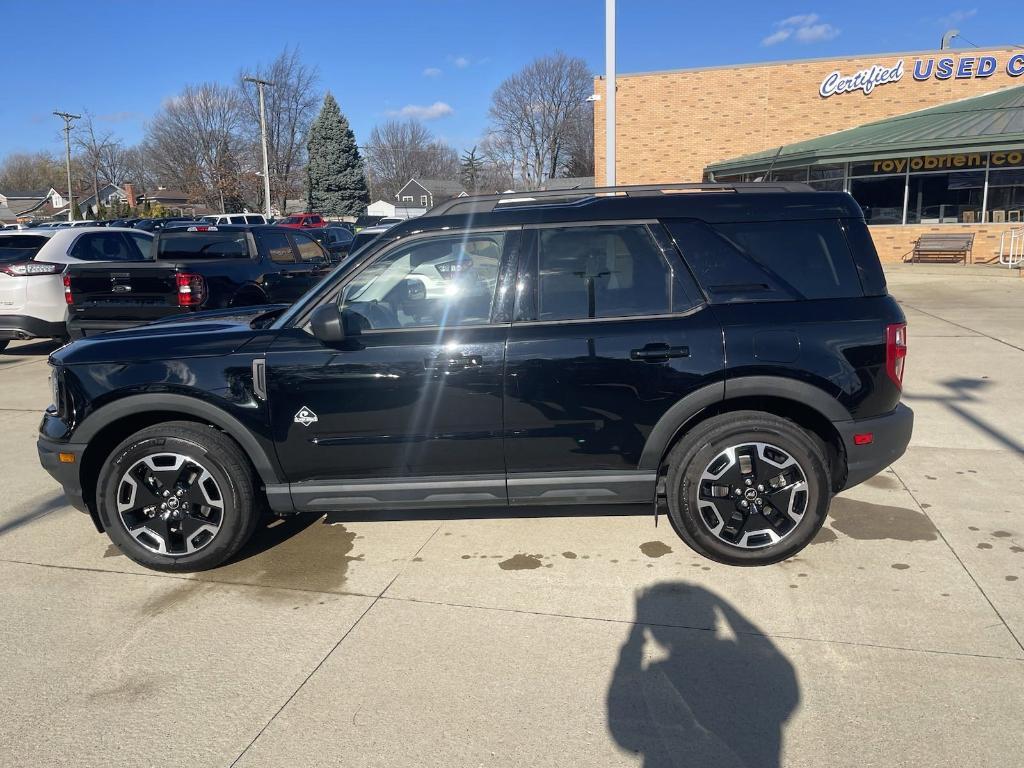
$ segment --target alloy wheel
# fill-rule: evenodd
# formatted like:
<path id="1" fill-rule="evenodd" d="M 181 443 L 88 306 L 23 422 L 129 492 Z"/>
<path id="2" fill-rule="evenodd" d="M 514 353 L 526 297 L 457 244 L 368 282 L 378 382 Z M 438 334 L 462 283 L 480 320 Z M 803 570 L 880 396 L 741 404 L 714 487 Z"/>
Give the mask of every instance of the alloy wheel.
<path id="1" fill-rule="evenodd" d="M 142 546 L 154 553 L 174 556 L 191 554 L 204 548 L 214 539 L 223 524 L 225 501 L 219 485 L 209 470 L 194 458 L 179 453 L 165 452 L 150 455 L 138 460 L 122 476 L 117 485 L 117 507 L 120 518 L 128 533 Z"/>
<path id="2" fill-rule="evenodd" d="M 800 464 L 787 452 L 774 445 L 760 442 L 751 442 L 727 447 L 710 460 L 700 478 L 697 504 L 700 518 L 711 534 L 726 544 L 744 549 L 755 549 L 778 543 L 789 536 L 803 519 L 808 503 L 808 487 L 807 476 Z"/>

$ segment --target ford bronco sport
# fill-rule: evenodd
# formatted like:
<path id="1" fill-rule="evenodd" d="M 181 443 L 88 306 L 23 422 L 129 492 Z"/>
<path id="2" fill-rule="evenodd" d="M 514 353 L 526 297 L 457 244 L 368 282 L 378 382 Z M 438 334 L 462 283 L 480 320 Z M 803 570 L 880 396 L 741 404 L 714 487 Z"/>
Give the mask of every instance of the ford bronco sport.
<path id="1" fill-rule="evenodd" d="M 761 565 L 793 556 L 817 534 L 834 494 L 879 472 L 904 453 L 914 417 L 900 402 L 907 339 L 904 316 L 888 289 L 860 209 L 848 194 L 813 191 L 802 184 L 765 184 L 629 187 L 474 197 L 449 201 L 380 235 L 288 308 L 221 309 L 80 340 L 51 354 L 54 403 L 43 416 L 38 443 L 39 458 L 70 498 L 126 555 L 153 569 L 185 571 L 214 567 L 233 556 L 251 535 L 264 509 L 280 515 L 329 511 L 630 504 L 666 509 L 680 537 L 701 554 L 726 564 Z"/>

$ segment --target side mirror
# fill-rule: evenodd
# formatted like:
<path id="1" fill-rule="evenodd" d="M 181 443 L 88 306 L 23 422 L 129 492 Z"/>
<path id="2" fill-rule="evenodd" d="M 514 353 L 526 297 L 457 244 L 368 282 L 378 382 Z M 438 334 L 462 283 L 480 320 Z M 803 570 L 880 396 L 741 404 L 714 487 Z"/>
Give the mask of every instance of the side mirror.
<path id="1" fill-rule="evenodd" d="M 335 303 L 327 303 L 314 310 L 310 317 L 310 325 L 313 336 L 325 344 L 334 345 L 340 344 L 347 339 L 360 333 L 360 326 L 357 316 L 346 310 L 340 310 Z"/>

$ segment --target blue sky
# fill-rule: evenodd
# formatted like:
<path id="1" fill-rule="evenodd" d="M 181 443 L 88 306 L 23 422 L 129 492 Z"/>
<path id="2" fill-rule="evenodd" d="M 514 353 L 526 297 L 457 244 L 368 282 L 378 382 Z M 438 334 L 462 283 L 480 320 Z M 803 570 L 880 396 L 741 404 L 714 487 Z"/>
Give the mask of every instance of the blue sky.
<path id="1" fill-rule="evenodd" d="M 333 91 L 362 144 L 374 124 L 397 114 L 420 114 L 434 133 L 461 148 L 472 146 L 486 127 L 489 98 L 496 85 L 534 58 L 558 49 L 585 59 L 595 73 L 603 71 L 604 0 L 514 0 L 510 2 L 455 0 L 277 3 L 178 0 L 174 3 L 104 2 L 87 4 L 50 0 L 43 20 L 30 20 L 44 5 L 30 5 L 7 17 L 2 35 L 6 77 L 0 107 L 0 156 L 12 151 L 63 148 L 55 109 L 90 112 L 130 144 L 142 138 L 146 120 L 187 83 L 233 80 L 240 69 L 274 58 L 285 46 L 298 45 L 305 61 L 319 68 L 322 87 Z M 961 46 L 1024 43 L 1024 14 L 1018 2 L 961 3 L 911 2 L 800 3 L 759 1 L 700 3 L 681 0 L 618 0 L 618 70 L 631 72 L 849 54 L 937 48 L 943 30 L 951 25 L 962 30 Z M 74 74 L 68 76 L 60 65 L 71 60 Z"/>

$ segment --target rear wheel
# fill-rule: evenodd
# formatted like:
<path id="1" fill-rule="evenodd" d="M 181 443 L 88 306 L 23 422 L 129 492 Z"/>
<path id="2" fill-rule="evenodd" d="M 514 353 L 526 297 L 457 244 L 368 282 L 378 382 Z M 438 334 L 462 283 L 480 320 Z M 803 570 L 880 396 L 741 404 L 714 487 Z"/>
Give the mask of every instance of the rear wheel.
<path id="1" fill-rule="evenodd" d="M 714 560 L 732 565 L 762 565 L 777 562 L 796 554 L 812 540 L 824 521 L 831 498 L 826 460 L 819 439 L 786 419 L 755 411 L 740 411 L 717 416 L 699 425 L 691 435 L 685 436 L 669 455 L 667 485 L 670 514 L 680 536 L 694 550 Z"/>
<path id="2" fill-rule="evenodd" d="M 108 458 L 98 479 L 97 498 L 108 524 L 107 531 L 114 544 L 127 556 L 148 568 L 165 571 L 199 571 L 220 565 L 238 551 L 251 537 L 259 518 L 251 465 L 235 443 L 216 429 L 187 422 L 169 422 L 141 430 L 121 443 Z"/>

